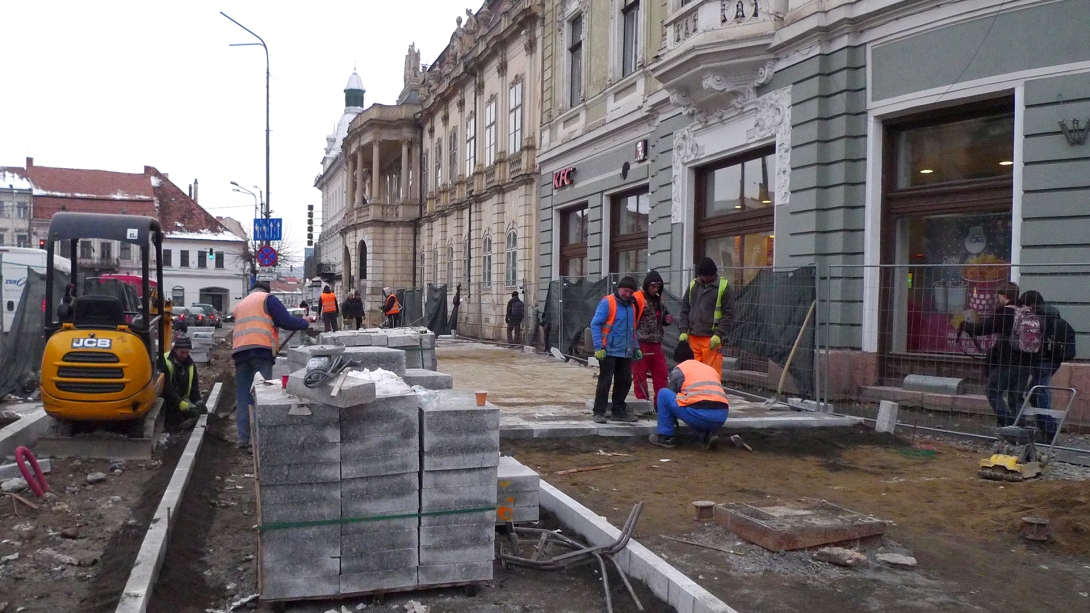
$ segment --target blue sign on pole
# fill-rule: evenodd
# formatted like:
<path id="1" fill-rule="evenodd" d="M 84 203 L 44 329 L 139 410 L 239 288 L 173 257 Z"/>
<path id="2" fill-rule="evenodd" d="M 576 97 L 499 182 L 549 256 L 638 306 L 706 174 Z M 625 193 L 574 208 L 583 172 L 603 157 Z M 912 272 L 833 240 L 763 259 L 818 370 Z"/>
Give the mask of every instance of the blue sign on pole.
<path id="1" fill-rule="evenodd" d="M 283 222 L 282 218 L 256 218 L 253 225 L 254 231 L 254 240 L 259 241 L 278 241 L 283 240 Z"/>

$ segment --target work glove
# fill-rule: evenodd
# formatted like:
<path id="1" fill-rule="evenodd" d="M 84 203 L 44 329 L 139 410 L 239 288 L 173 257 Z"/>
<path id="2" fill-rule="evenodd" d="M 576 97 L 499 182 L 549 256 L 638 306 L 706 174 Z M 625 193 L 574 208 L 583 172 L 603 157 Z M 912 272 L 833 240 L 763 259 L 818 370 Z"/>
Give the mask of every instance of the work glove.
<path id="1" fill-rule="evenodd" d="M 179 405 L 179 410 L 182 412 L 189 412 L 190 408 L 193 405 L 187 401 L 181 401 Z"/>
<path id="2" fill-rule="evenodd" d="M 721 338 L 717 335 L 713 335 L 710 340 L 709 347 L 713 350 L 721 346 Z"/>
<path id="3" fill-rule="evenodd" d="M 679 337 L 679 342 L 687 342 L 689 337 L 687 333 L 681 333 Z"/>
<path id="4" fill-rule="evenodd" d="M 599 349 L 595 351 L 594 355 L 597 360 L 600 361 L 604 360 L 606 356 L 606 350 L 604 349 Z"/>
<path id="5" fill-rule="evenodd" d="M 643 356 L 643 354 L 641 350 L 640 349 L 636 349 L 634 353 L 634 357 L 636 361 L 642 360 Z"/>

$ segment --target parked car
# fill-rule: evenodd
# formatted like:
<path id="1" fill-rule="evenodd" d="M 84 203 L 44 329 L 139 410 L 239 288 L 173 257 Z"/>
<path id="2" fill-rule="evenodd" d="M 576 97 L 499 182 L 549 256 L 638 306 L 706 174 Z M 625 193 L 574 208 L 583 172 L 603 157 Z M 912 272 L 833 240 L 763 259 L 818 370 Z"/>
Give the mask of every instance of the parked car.
<path id="1" fill-rule="evenodd" d="M 212 305 L 208 304 L 194 303 L 190 308 L 195 311 L 199 311 L 197 325 L 214 326 L 216 329 L 222 327 L 222 321 L 218 312 Z"/>
<path id="2" fill-rule="evenodd" d="M 172 315 L 173 325 L 175 332 L 183 332 L 187 331 L 188 327 L 193 321 L 193 314 L 190 308 L 179 306 L 174 306 L 172 310 Z"/>

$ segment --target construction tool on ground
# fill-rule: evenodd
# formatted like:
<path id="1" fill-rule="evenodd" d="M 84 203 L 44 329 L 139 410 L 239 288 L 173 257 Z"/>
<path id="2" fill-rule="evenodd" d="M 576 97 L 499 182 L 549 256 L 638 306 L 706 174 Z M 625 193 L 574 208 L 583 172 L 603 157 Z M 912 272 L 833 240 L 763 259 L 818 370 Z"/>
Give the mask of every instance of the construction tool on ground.
<path id="1" fill-rule="evenodd" d="M 643 507 L 641 500 L 633 508 L 616 541 L 600 546 L 585 545 L 557 531 L 518 526 L 508 521 L 506 528 L 509 541 L 508 546 L 501 545 L 497 557 L 505 567 L 518 566 L 541 570 L 564 570 L 585 564 L 597 562 L 601 573 L 607 613 L 613 612 L 606 560 L 612 563 L 639 611 L 644 610 L 628 579 L 613 556 L 626 548 Z M 531 537 L 533 551 L 528 558 L 522 555 L 520 537 Z M 558 549 L 563 552 L 553 555 L 549 554 Z"/>
<path id="2" fill-rule="evenodd" d="M 1026 395 L 1014 421 L 1014 425 L 997 428 L 997 438 L 993 455 L 979 462 L 978 476 L 986 479 L 1017 482 L 1036 477 L 1041 474 L 1054 457 L 1055 444 L 1077 392 L 1074 388 L 1036 385 L 1032 387 Z M 1063 410 L 1037 408 L 1030 404 L 1037 390 L 1064 391 L 1069 393 L 1067 405 Z M 1047 442 L 1047 450 L 1043 451 L 1037 447 L 1036 438 L 1041 431 L 1036 424 L 1031 425 L 1024 422 L 1024 418 L 1037 416 L 1049 418 L 1055 421 L 1055 431 Z M 1049 438 L 1046 431 L 1045 438 Z"/>
<path id="3" fill-rule="evenodd" d="M 45 411 L 59 422 L 74 424 L 119 422 L 133 425 L 129 434 L 145 433 L 142 422 L 159 398 L 164 382 L 162 368 L 164 352 L 169 350 L 171 314 L 157 288 L 163 287 L 162 254 L 163 233 L 158 220 L 139 216 L 61 212 L 53 215 L 48 232 L 46 276 L 47 290 L 44 305 L 46 345 L 42 359 L 41 396 Z M 117 296 L 98 293 L 77 293 L 78 281 L 86 272 L 78 267 L 82 259 L 72 258 L 70 279 L 55 279 L 53 263 L 56 248 L 64 244 L 67 253 L 78 254 L 81 242 L 89 239 L 116 241 L 135 247 L 140 261 L 142 283 L 138 292 L 140 304 L 127 307 Z M 62 284 L 66 287 L 60 304 L 56 306 L 54 294 Z"/>
<path id="4" fill-rule="evenodd" d="M 816 299 L 811 304 L 801 327 L 797 335 L 791 350 L 783 367 L 776 392 L 774 396 L 766 400 L 761 408 L 770 409 L 779 404 L 782 394 L 789 368 L 799 346 L 804 333 L 810 322 L 816 307 Z"/>

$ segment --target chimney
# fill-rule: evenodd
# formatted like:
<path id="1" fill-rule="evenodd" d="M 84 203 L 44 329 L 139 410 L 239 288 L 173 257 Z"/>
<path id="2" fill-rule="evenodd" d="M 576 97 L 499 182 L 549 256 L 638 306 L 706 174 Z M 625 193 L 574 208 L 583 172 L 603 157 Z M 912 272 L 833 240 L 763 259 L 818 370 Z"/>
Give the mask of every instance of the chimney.
<path id="1" fill-rule="evenodd" d="M 191 184 L 189 184 L 188 189 L 188 195 L 191 199 L 193 195 L 193 185 Z"/>
<path id="2" fill-rule="evenodd" d="M 154 171 L 153 167 L 145 165 L 143 174 L 146 176 L 150 176 L 153 175 L 153 171 Z"/>
<path id="3" fill-rule="evenodd" d="M 192 187 L 192 193 L 191 197 L 194 202 L 198 202 L 198 190 L 199 186 L 198 183 L 198 179 L 195 178 Z"/>
<path id="4" fill-rule="evenodd" d="M 26 156 L 26 168 L 28 169 L 32 168 L 34 164 L 34 160 L 33 158 L 28 156 L 27 158 Z"/>

